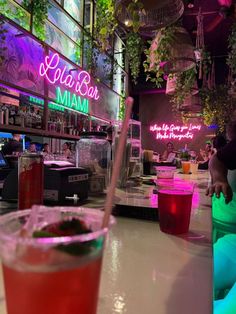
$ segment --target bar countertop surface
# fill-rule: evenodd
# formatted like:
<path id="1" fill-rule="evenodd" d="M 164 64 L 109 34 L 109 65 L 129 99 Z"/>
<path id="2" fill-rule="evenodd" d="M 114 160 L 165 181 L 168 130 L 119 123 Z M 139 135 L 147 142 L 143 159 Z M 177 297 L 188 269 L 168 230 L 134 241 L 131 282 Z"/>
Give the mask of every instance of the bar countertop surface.
<path id="1" fill-rule="evenodd" d="M 193 199 L 193 203 L 189 233 L 181 236 L 175 236 L 162 233 L 159 228 L 158 222 L 133 219 L 121 217 L 117 217 L 117 222 L 110 232 L 107 240 L 104 258 L 98 310 L 98 314 L 190 314 L 212 314 L 212 261 L 211 222 L 211 200 L 205 194 L 208 178 L 208 172 L 200 172 L 195 175 L 183 175 L 177 174 L 176 176 L 182 179 L 194 182 L 196 186 Z M 137 192 L 142 203 L 142 195 L 147 202 L 146 207 L 154 207 L 156 197 L 152 194 L 153 186 L 144 187 L 142 194 L 140 189 L 133 190 L 134 194 L 132 198 L 132 191 L 118 191 L 116 198 L 116 203 L 130 206 L 130 201 L 134 206 L 138 206 Z M 0 314 L 6 314 L 2 275 L 0 272 Z"/>

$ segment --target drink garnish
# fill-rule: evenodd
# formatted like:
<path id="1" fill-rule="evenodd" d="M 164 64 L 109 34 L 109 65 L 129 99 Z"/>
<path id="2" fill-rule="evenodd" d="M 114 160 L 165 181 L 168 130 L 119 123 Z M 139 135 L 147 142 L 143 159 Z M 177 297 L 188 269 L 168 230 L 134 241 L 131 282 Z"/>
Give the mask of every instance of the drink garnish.
<path id="1" fill-rule="evenodd" d="M 81 220 L 77 218 L 73 218 L 73 219 L 60 222 L 48 225 L 43 228 L 44 229 L 33 231 L 33 237 L 36 238 L 62 237 L 80 235 L 90 233 L 93 231 L 87 227 L 85 223 Z M 86 242 L 78 242 L 67 244 L 62 244 L 55 246 L 56 249 L 67 253 L 71 255 L 80 255 L 87 254 L 94 248 L 96 248 L 101 245 L 101 240 L 97 239 L 99 240 L 94 240 Z"/>

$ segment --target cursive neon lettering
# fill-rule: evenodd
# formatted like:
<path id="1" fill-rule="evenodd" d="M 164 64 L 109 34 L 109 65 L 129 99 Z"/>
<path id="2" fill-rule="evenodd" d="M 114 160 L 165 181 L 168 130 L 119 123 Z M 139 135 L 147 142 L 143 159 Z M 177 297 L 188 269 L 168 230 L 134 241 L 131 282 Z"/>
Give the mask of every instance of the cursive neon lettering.
<path id="1" fill-rule="evenodd" d="M 178 125 L 172 124 L 168 125 L 163 123 L 160 127 L 156 124 L 149 126 L 150 131 L 152 132 L 156 132 L 156 139 L 162 140 L 169 139 L 177 140 L 181 141 L 183 139 L 193 139 L 194 135 L 195 132 L 200 131 L 201 127 L 201 125 L 195 125 L 191 124 L 187 125 Z"/>
<path id="2" fill-rule="evenodd" d="M 99 95 L 98 89 L 96 85 L 94 86 L 91 85 L 91 77 L 89 73 L 83 70 L 79 72 L 76 79 L 70 74 L 68 74 L 69 70 L 65 65 L 63 68 L 59 68 L 60 56 L 56 53 L 50 56 L 46 56 L 44 60 L 40 65 L 39 69 L 39 73 L 41 77 L 45 77 L 49 83 L 54 85 L 57 82 L 66 87 L 73 88 L 76 93 L 83 97 L 86 97 L 98 100 L 100 96 Z"/>

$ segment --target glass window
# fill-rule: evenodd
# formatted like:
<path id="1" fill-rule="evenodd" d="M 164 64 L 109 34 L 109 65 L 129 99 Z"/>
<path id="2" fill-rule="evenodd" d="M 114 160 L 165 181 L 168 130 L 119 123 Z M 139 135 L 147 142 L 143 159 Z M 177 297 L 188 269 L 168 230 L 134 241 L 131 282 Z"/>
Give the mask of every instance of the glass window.
<path id="1" fill-rule="evenodd" d="M 80 50 L 81 52 L 80 42 L 80 38 L 78 39 L 76 43 L 71 40 L 70 39 L 70 38 L 65 35 L 52 24 L 48 21 L 46 24 L 46 43 L 48 44 L 56 50 L 58 51 L 72 61 L 79 65 L 81 64 L 81 55 Z"/>
<path id="2" fill-rule="evenodd" d="M 125 88 L 127 77 L 127 75 L 122 68 L 118 65 L 114 63 L 113 70 L 113 90 L 119 94 L 120 95 L 124 96 L 125 94 Z"/>
<path id="3" fill-rule="evenodd" d="M 59 28 L 61 30 L 70 38 L 74 41 L 77 42 L 77 41 L 80 37 L 81 30 L 77 24 L 63 12 L 59 6 L 52 2 L 50 2 L 50 6 L 48 12 L 48 20 L 53 24 Z M 65 1 L 65 3 L 66 3 L 71 1 Z"/>
<path id="4" fill-rule="evenodd" d="M 0 1 L 0 13 L 1 13 L 18 24 L 22 27 L 28 30 L 30 29 L 30 13 L 28 12 L 16 2 L 12 0 L 8 1 L 4 0 L 5 1 Z"/>
<path id="5" fill-rule="evenodd" d="M 90 32 L 91 34 L 93 30 L 93 1 L 89 0 L 85 0 L 85 4 L 84 21 L 84 28 Z"/>
<path id="6" fill-rule="evenodd" d="M 83 0 L 68 0 L 64 1 L 64 7 L 67 12 L 75 19 L 81 24 L 83 24 Z"/>
<path id="7" fill-rule="evenodd" d="M 107 55 L 103 53 L 99 53 L 99 50 L 96 48 L 94 48 L 94 55 L 95 65 L 94 63 L 95 76 L 97 77 L 104 83 L 108 86 L 111 87 L 112 83 L 112 62 L 111 58 Z"/>
<path id="8" fill-rule="evenodd" d="M 114 58 L 119 66 L 123 68 L 125 67 L 125 57 L 124 48 L 125 48 L 123 43 L 121 39 L 116 35 L 115 37 L 114 50 Z"/>

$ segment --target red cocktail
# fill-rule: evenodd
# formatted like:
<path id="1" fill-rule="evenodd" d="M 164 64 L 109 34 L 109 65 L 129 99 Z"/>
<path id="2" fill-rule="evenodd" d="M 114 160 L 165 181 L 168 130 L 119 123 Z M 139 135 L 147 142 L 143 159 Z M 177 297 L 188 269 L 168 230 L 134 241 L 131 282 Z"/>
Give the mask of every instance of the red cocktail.
<path id="1" fill-rule="evenodd" d="M 106 229 L 100 229 L 103 214 L 97 211 L 83 209 L 83 214 L 76 209 L 59 207 L 52 209 L 44 209 L 44 212 L 40 210 L 40 219 L 37 226 L 43 226 L 47 220 L 55 220 L 53 224 L 57 223 L 61 219 L 68 221 L 72 217 L 80 217 L 84 223 L 92 229 L 90 233 L 86 233 L 79 235 L 66 235 L 59 237 L 49 237 L 49 234 L 44 234 L 38 238 L 26 237 L 20 233 L 30 211 L 26 210 L 5 215 L 0 218 L 0 235 L 1 255 L 3 263 L 3 270 L 8 314 L 83 314 L 96 314 L 103 251 Z M 12 248 L 7 251 L 8 246 Z"/>
<path id="2" fill-rule="evenodd" d="M 191 212 L 192 202 L 192 197 L 193 193 L 191 191 L 187 191 L 173 188 L 174 189 L 162 189 L 158 191 L 158 204 L 159 218 L 160 228 L 162 232 L 173 234 L 178 234 L 187 233 L 189 229 L 190 216 Z"/>

